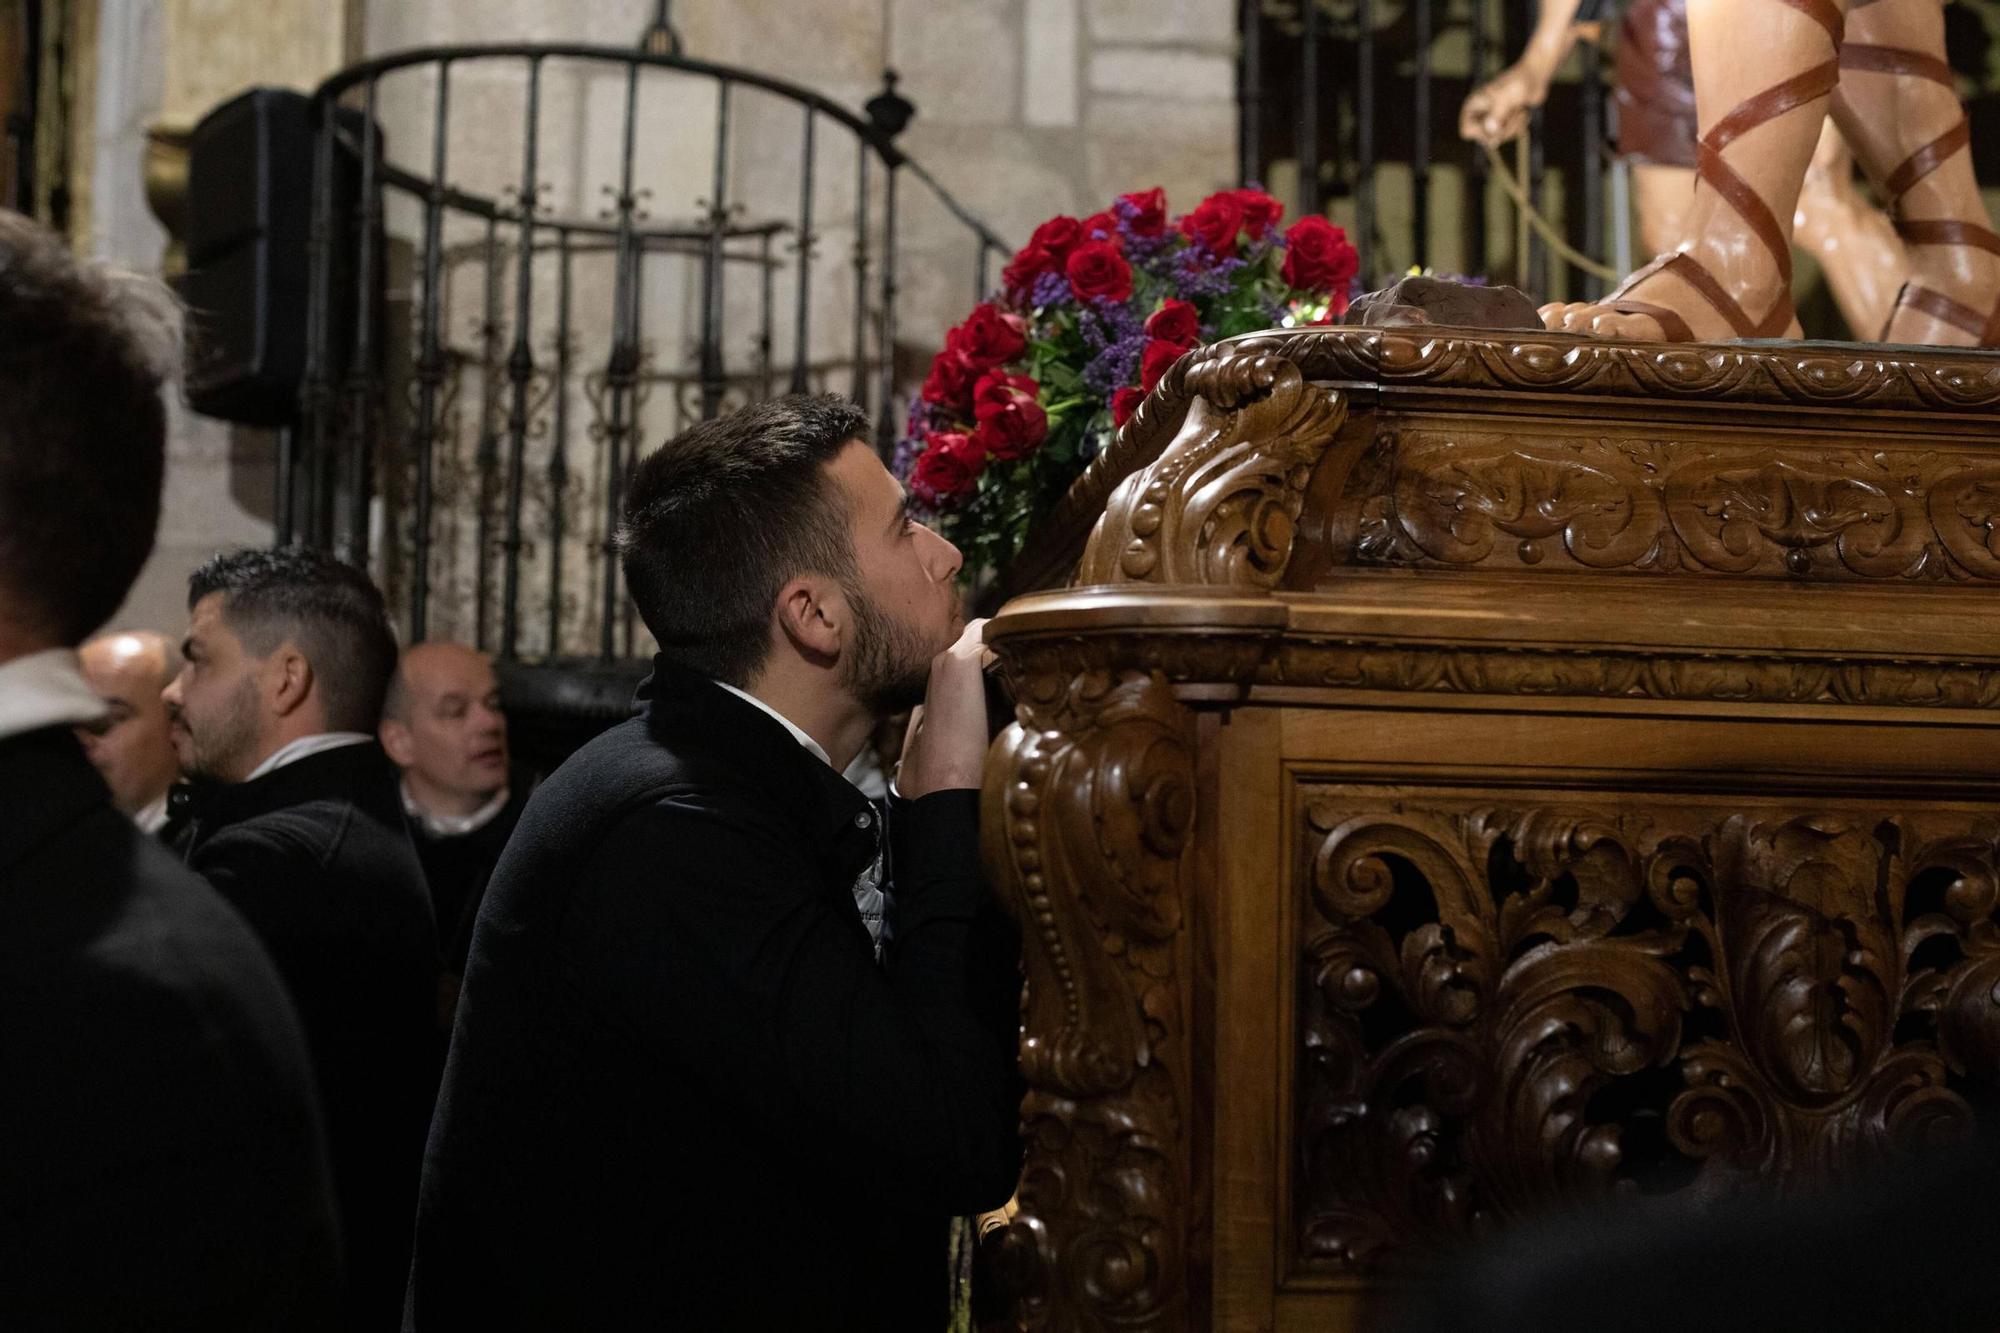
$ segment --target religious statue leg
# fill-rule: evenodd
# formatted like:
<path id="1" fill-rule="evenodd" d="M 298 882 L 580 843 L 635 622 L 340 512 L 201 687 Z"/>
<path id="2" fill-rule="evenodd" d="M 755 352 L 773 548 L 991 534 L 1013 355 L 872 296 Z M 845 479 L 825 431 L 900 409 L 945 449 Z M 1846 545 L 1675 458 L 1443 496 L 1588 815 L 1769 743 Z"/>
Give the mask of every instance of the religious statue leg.
<path id="1" fill-rule="evenodd" d="M 1987 346 L 2000 338 L 2000 242 L 1978 191 L 1969 148 L 1970 126 L 1943 58 L 1944 21 L 1938 0 L 1874 0 L 1856 4 L 1849 13 L 1832 113 L 1865 170 L 1886 195 L 1897 231 L 1909 250 L 1909 275 L 1879 336 L 1884 342 Z"/>
<path id="2" fill-rule="evenodd" d="M 1685 341 L 1799 335 L 1791 301 L 1791 233 L 1799 192 L 1840 73 L 1839 55 L 1845 7 L 1841 0 L 1691 0 L 1688 11 L 1691 56 L 1701 125 L 1695 191 L 1682 244 L 1639 270 L 1603 302 L 1552 304 L 1541 312 L 1549 328 L 1608 336 Z"/>
<path id="3" fill-rule="evenodd" d="M 1809 166 L 1795 215 L 1794 236 L 1795 245 L 1818 260 L 1831 294 L 1854 340 L 1873 340 L 1885 326 L 1898 291 L 1911 272 L 1908 252 L 1889 217 L 1856 185 L 1854 154 L 1833 118 L 1829 118 Z M 1655 252 L 1669 248 L 1679 235 L 1677 230 L 1668 241 L 1647 246 Z"/>

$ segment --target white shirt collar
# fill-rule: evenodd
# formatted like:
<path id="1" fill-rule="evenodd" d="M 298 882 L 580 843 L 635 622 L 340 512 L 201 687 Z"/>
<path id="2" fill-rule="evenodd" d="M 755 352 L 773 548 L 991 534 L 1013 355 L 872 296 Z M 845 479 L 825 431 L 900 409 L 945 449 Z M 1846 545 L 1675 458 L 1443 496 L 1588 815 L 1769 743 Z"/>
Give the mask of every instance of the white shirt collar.
<path id="1" fill-rule="evenodd" d="M 365 733 L 346 731 L 333 731 L 299 738 L 279 748 L 253 769 L 243 780 L 247 783 L 311 755 L 348 746 L 367 743 L 375 738 Z"/>
<path id="2" fill-rule="evenodd" d="M 485 805 L 467 815 L 432 814 L 417 804 L 406 779 L 400 786 L 403 809 L 408 817 L 418 822 L 428 835 L 439 838 L 458 837 L 471 834 L 492 821 L 505 807 L 510 798 L 510 789 L 504 785 Z"/>
<path id="3" fill-rule="evenodd" d="M 795 739 L 805 749 L 830 767 L 830 759 L 822 746 L 788 718 L 757 697 L 718 679 L 715 684 L 764 712 L 779 722 Z"/>
<path id="4" fill-rule="evenodd" d="M 73 725 L 96 720 L 106 714 L 107 706 L 83 678 L 73 649 L 54 649 L 23 655 L 0 665 L 0 740 L 57 725 Z"/>
<path id="5" fill-rule="evenodd" d="M 132 816 L 132 820 L 142 833 L 157 834 L 168 820 L 168 793 L 163 793 Z"/>

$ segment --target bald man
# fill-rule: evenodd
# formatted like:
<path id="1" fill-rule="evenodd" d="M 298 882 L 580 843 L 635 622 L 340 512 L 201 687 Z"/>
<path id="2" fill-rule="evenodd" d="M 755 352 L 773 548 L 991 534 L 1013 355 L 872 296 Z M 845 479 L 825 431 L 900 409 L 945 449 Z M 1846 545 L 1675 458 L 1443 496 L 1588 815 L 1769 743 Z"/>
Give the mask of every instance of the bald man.
<path id="1" fill-rule="evenodd" d="M 380 730 L 382 745 L 403 774 L 403 802 L 411 833 L 430 884 L 446 969 L 453 978 L 462 976 L 474 922 L 486 884 L 526 801 L 526 791 L 515 793 L 510 785 L 507 728 L 491 659 L 464 645 L 438 642 L 415 645 L 404 652 L 386 698 Z"/>
<path id="2" fill-rule="evenodd" d="M 178 775 L 178 764 L 162 692 L 181 667 L 179 651 L 165 635 L 146 631 L 107 634 L 86 642 L 79 651 L 82 672 L 91 689 L 106 703 L 106 713 L 97 722 L 77 729 L 87 756 L 111 790 L 114 805 L 145 832 L 158 835 L 167 823 L 167 793 Z"/>

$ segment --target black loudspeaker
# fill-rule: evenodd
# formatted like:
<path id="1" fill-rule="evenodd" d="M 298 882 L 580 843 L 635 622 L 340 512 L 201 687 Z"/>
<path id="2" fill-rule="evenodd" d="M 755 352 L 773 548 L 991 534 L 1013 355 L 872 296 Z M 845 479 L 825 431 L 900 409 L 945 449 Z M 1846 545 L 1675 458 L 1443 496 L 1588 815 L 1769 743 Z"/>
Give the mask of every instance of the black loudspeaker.
<path id="1" fill-rule="evenodd" d="M 315 139 L 307 96 L 285 89 L 257 87 L 212 110 L 196 127 L 190 141 L 185 243 L 189 267 L 180 289 L 189 310 L 190 359 L 186 385 L 190 405 L 204 414 L 246 424 L 277 426 L 297 420 L 306 359 Z M 332 188 L 334 291 L 328 341 L 329 353 L 344 354 L 352 339 L 352 267 L 359 186 L 360 116 L 347 110 L 337 115 Z"/>

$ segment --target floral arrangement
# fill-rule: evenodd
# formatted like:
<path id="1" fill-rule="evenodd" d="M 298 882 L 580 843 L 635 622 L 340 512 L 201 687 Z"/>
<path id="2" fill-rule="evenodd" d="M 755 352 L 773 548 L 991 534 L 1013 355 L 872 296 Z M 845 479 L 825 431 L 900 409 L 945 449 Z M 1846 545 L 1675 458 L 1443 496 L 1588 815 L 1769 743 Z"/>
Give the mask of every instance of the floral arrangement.
<path id="1" fill-rule="evenodd" d="M 1000 289 L 949 332 L 912 406 L 896 465 L 917 504 L 965 554 L 968 571 L 998 571 L 1016 555 L 1033 522 L 1051 507 L 1181 354 L 1199 344 L 1271 327 L 1329 322 L 1347 310 L 1359 261 L 1343 230 L 1319 216 L 1303 217 L 1281 232 L 1282 204 L 1258 189 L 1214 193 L 1185 215 L 1170 218 L 1162 189 L 1121 195 L 1109 209 L 1082 220 L 1062 215 L 1044 222 L 1005 268 Z"/>

